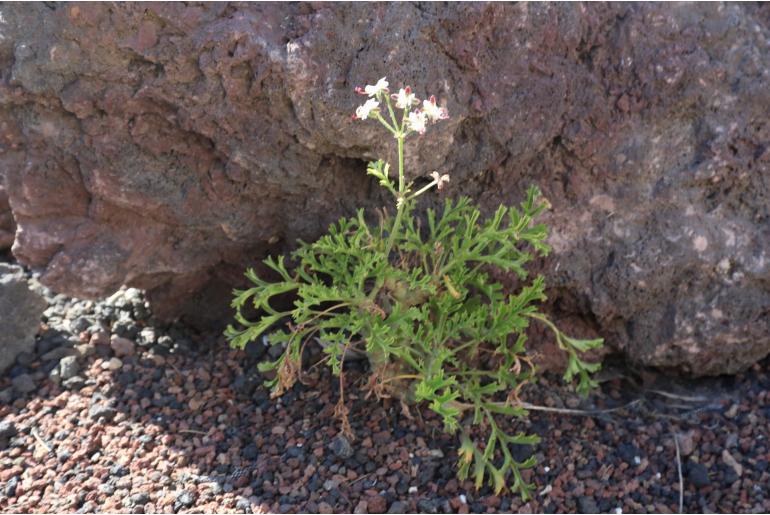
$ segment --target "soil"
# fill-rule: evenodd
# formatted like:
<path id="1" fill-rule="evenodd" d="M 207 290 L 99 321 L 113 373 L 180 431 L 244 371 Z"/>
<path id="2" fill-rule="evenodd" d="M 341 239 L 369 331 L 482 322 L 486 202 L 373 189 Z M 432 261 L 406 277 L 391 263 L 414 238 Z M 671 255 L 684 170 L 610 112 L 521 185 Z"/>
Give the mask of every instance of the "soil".
<path id="1" fill-rule="evenodd" d="M 200 512 L 346 513 L 659 512 L 691 512 L 770 512 L 770 423 L 770 359 L 737 376 L 686 382 L 610 364 L 602 374 L 601 387 L 582 400 L 550 374 L 524 391 L 524 400 L 540 407 L 526 421 L 509 420 L 510 429 L 539 434 L 543 439 L 537 446 L 513 449 L 520 460 L 534 453 L 539 464 L 525 476 L 536 485 L 535 498 L 526 502 L 509 494 L 496 495 L 455 478 L 456 440 L 442 432 L 439 422 L 428 410 L 414 410 L 410 420 L 396 403 L 390 405 L 363 397 L 364 366 L 351 364 L 347 387 L 354 440 L 343 438 L 333 414 L 337 395 L 336 380 L 319 367 L 280 399 L 271 400 L 255 365 L 270 351 L 258 344 L 243 351 L 230 350 L 220 336 L 194 334 L 178 326 L 154 326 L 151 316 L 140 308 L 142 299 L 129 292 L 106 303 L 88 303 L 52 295 L 35 356 L 26 356 L 0 382 L 0 511 L 5 512 L 70 512 L 177 513 Z M 108 339 L 105 326 L 124 333 L 134 346 Z M 58 348 L 77 350 L 50 360 L 52 341 L 64 342 Z M 95 324 L 78 330 L 73 312 Z"/>

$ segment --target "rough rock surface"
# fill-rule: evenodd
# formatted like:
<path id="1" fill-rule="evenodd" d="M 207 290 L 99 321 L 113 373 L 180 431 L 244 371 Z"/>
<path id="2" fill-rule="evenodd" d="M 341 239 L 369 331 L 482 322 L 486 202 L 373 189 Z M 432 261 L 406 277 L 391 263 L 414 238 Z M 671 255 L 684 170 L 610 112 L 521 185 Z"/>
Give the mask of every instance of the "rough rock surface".
<path id="1" fill-rule="evenodd" d="M 20 267 L 0 263 L 0 375 L 13 365 L 18 355 L 23 352 L 33 352 L 35 347 L 35 336 L 39 329 L 41 317 L 47 306 L 45 299 L 39 294 L 31 289 Z"/>
<path id="2" fill-rule="evenodd" d="M 5 171 L 0 167 L 0 253 L 10 249 L 14 241 L 15 225 L 4 184 L 5 184 Z"/>
<path id="3" fill-rule="evenodd" d="M 58 291 L 90 297 L 107 295 L 124 283 L 148 289 L 160 316 L 197 306 L 214 315 L 213 302 L 238 282 L 242 268 L 270 252 L 282 252 L 298 238 L 313 239 L 333 220 L 361 205 L 375 207 L 383 203 L 375 184 L 362 172 L 366 162 L 392 148 L 376 125 L 350 123 L 356 100 L 352 88 L 385 75 L 446 100 L 452 119 L 415 144 L 407 158 L 414 175 L 436 169 L 453 175 L 449 194 L 470 193 L 488 208 L 517 201 L 528 184 L 537 183 L 551 199 L 554 257 L 548 265 L 556 314 L 601 334 L 636 362 L 699 374 L 734 372 L 770 352 L 770 87 L 770 6 L 741 4 L 361 4 L 4 4 L 0 60 L 0 162 L 18 229 L 13 253 L 22 261 L 43 271 L 42 281 Z"/>
<path id="4" fill-rule="evenodd" d="M 2 185 L 2 176 L 0 176 L 0 251 L 4 251 L 12 247 L 14 239 L 15 226 L 12 214 L 5 189 Z"/>

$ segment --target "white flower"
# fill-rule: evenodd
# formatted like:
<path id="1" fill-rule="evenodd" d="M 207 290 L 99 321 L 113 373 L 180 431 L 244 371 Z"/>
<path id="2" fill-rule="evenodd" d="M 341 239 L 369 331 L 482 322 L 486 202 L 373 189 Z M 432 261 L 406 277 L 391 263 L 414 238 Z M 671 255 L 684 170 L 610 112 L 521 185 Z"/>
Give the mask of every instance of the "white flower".
<path id="1" fill-rule="evenodd" d="M 431 96 L 430 99 L 423 101 L 423 111 L 432 122 L 439 120 L 447 119 L 449 117 L 446 108 L 437 106 L 435 96 Z"/>
<path id="2" fill-rule="evenodd" d="M 369 97 L 373 97 L 377 96 L 381 93 L 387 93 L 389 84 L 385 77 L 383 77 L 374 85 L 367 85 L 364 89 L 365 93 L 369 95 Z"/>
<path id="3" fill-rule="evenodd" d="M 433 177 L 433 182 L 437 183 L 436 184 L 436 188 L 440 189 L 444 187 L 444 183 L 449 181 L 449 174 L 439 175 L 439 173 L 437 172 L 431 172 L 430 176 Z"/>
<path id="4" fill-rule="evenodd" d="M 357 108 L 355 114 L 357 119 L 365 120 L 369 117 L 372 111 L 376 110 L 379 106 L 379 102 L 373 99 L 369 99 L 362 105 Z"/>
<path id="5" fill-rule="evenodd" d="M 450 180 L 450 176 L 447 174 L 441 175 L 435 171 L 430 174 L 436 184 L 438 190 L 442 190 L 444 183 L 448 183 Z"/>
<path id="6" fill-rule="evenodd" d="M 414 111 L 409 113 L 407 120 L 407 125 L 409 129 L 417 132 L 421 134 L 425 134 L 427 118 L 424 112 Z"/>
<path id="7" fill-rule="evenodd" d="M 416 96 L 412 93 L 411 88 L 408 86 L 399 90 L 398 94 L 392 95 L 392 99 L 396 100 L 396 107 L 400 109 L 408 109 L 419 102 L 416 98 Z"/>

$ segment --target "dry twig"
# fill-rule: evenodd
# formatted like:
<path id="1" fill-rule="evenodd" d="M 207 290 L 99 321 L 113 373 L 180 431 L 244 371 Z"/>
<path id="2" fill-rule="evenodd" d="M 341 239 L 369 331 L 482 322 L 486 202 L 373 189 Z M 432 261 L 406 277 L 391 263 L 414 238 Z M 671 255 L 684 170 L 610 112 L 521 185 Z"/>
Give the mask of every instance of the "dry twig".
<path id="1" fill-rule="evenodd" d="M 681 400 L 687 402 L 706 402 L 710 400 L 705 397 L 699 396 L 688 396 L 676 394 L 660 390 L 649 389 L 645 391 L 664 397 L 672 399 Z"/>
<path id="2" fill-rule="evenodd" d="M 677 463 L 677 467 L 679 482 L 679 514 L 683 513 L 683 501 L 684 489 L 683 480 L 681 459 L 680 448 L 678 440 L 678 434 L 674 432 L 674 437 L 676 452 Z"/>
<path id="3" fill-rule="evenodd" d="M 31 433 L 35 438 L 49 453 L 53 452 L 53 448 L 40 437 L 36 430 L 37 429 L 32 428 Z"/>
<path id="4" fill-rule="evenodd" d="M 182 429 L 178 431 L 179 433 L 192 434 L 198 434 L 206 436 L 210 434 L 211 430 L 207 431 L 203 431 L 191 429 Z"/>
<path id="5" fill-rule="evenodd" d="M 576 409 L 558 408 L 536 405 L 524 402 L 520 402 L 513 405 L 532 411 L 538 411 L 549 412 L 573 415 L 587 416 L 613 412 L 631 407 L 642 402 L 642 399 L 637 399 L 624 405 L 613 408 L 594 410 L 582 410 Z"/>

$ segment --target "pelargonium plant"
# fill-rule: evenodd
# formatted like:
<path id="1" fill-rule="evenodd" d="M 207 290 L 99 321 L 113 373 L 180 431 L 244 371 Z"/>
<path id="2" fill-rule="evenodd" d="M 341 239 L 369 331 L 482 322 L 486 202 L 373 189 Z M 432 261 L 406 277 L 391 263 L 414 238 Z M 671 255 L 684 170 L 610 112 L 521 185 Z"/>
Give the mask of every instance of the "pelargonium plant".
<path id="1" fill-rule="evenodd" d="M 288 261 L 282 256 L 268 258 L 263 262 L 281 278 L 276 282 L 265 280 L 250 269 L 245 275 L 254 286 L 233 292 L 236 324 L 225 332 L 233 347 L 240 348 L 267 333 L 269 343 L 284 349 L 278 360 L 260 364 L 262 372 L 273 371 L 274 378 L 268 382 L 274 397 L 280 396 L 302 378 L 302 352 L 306 344 L 316 338 L 324 349 L 322 360 L 339 379 L 339 397 L 335 412 L 346 435 L 353 438 L 345 396 L 345 363 L 352 350 L 364 352 L 369 361 L 368 395 L 398 400 L 408 415 L 410 407 L 426 408 L 439 415 L 447 432 L 458 435 L 458 477 L 464 480 L 471 475 L 478 489 L 487 481 L 498 493 L 506 487 L 527 499 L 533 487 L 522 479 L 521 470 L 534 465 L 534 458 L 518 462 L 511 450 L 511 444 L 536 444 L 539 436 L 508 432 L 500 421 L 526 417 L 528 413 L 518 398 L 522 387 L 535 378 L 536 368 L 528 352 L 526 330 L 533 319 L 552 329 L 559 348 L 567 354 L 566 381 L 577 379 L 577 390 L 583 394 L 596 384 L 590 377 L 601 365 L 584 361 L 580 355 L 603 344 L 601 339 L 581 340 L 565 336 L 537 307 L 545 298 L 543 276 L 530 279 L 526 267 L 533 257 L 548 254 L 546 226 L 534 220 L 548 205 L 533 186 L 519 208 L 502 206 L 486 218 L 468 197 L 445 200 L 443 209 L 415 213 L 417 198 L 449 183 L 449 176 L 433 170 L 421 187 L 406 179 L 404 164 L 405 141 L 425 134 L 429 127 L 449 117 L 433 96 L 421 101 L 408 85 L 391 95 L 386 77 L 374 84 L 355 90 L 368 98 L 355 110 L 355 120 L 379 122 L 397 142 L 397 175 L 392 174 L 390 164 L 382 160 L 369 163 L 367 170 L 393 198 L 392 207 L 371 224 L 363 210 L 330 226 L 328 233 L 313 243 L 300 242 Z M 492 278 L 496 272 L 516 273 L 522 286 L 511 293 Z M 283 310 L 275 307 L 277 296 L 294 295 L 293 307 Z M 260 316 L 250 321 L 243 312 L 255 307 Z"/>

